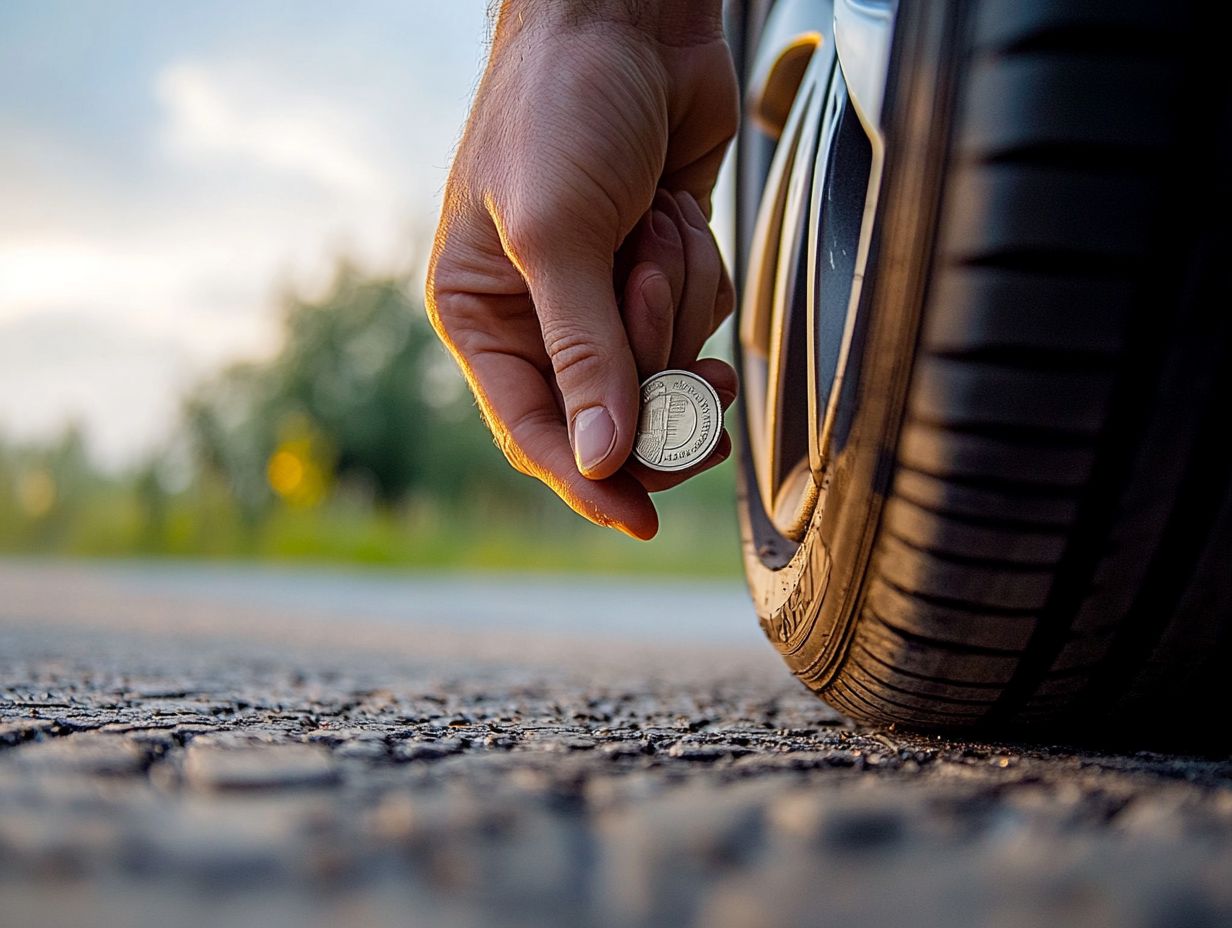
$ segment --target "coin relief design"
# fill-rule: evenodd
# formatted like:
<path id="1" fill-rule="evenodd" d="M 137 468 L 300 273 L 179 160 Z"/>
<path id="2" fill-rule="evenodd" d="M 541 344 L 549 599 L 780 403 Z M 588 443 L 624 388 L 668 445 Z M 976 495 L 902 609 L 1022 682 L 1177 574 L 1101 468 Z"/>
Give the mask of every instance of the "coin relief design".
<path id="1" fill-rule="evenodd" d="M 702 378 L 687 371 L 669 370 L 651 376 L 641 386 L 641 409 L 633 454 L 635 459 L 653 469 L 667 472 L 684 470 L 705 460 L 714 449 L 722 432 L 722 408 L 716 391 Z"/>

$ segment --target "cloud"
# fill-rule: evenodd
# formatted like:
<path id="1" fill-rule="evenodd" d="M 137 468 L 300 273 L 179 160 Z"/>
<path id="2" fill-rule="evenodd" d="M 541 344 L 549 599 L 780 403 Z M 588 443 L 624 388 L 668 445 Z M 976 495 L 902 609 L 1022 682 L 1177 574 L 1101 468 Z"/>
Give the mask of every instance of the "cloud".
<path id="1" fill-rule="evenodd" d="M 134 295 L 139 295 L 138 305 L 154 293 L 156 299 L 175 291 L 180 269 L 156 251 L 140 250 L 116 243 L 64 234 L 0 243 L 0 319 L 75 305 L 93 305 L 100 314 L 134 306 Z"/>
<path id="2" fill-rule="evenodd" d="M 105 321 L 75 313 L 51 313 L 0 323 L 0 417 L 5 435 L 21 439 L 45 440 L 57 434 L 68 421 L 87 424 L 90 450 L 104 465 L 118 466 L 159 445 L 176 419 L 180 392 L 201 370 L 172 338 L 155 338 L 115 320 Z"/>
<path id="3" fill-rule="evenodd" d="M 340 193 L 369 197 L 392 188 L 391 180 L 356 140 L 364 136 L 362 125 L 343 109 L 317 96 L 295 95 L 249 73 L 228 72 L 199 63 L 183 62 L 166 67 L 157 77 L 156 91 L 167 112 L 166 140 L 171 149 L 193 160 L 221 157 L 301 176 Z"/>
<path id="4" fill-rule="evenodd" d="M 0 277 L 0 433 L 55 434 L 70 417 L 82 422 L 94 445 L 112 464 L 140 454 L 172 420 L 178 392 L 198 374 L 234 358 L 266 355 L 278 347 L 278 294 L 289 286 L 309 296 L 330 280 L 340 254 L 376 271 L 406 270 L 422 260 L 450 154 L 479 62 L 484 3 L 459 1 L 429 9 L 393 1 L 362 16 L 328 5 L 264 6 L 242 24 L 221 6 L 168 8 L 168 20 L 122 6 L 108 16 L 109 38 L 91 35 L 78 54 L 33 57 L 23 63 L 22 81 L 0 83 Z M 40 14 L 44 32 L 57 15 L 80 18 L 66 12 Z"/>

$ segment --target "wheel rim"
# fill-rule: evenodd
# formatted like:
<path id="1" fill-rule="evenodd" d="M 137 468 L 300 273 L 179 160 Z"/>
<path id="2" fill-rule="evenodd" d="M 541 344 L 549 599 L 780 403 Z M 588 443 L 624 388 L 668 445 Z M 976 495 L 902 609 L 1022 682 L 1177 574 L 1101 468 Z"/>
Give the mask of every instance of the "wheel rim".
<path id="1" fill-rule="evenodd" d="M 864 322 L 860 310 L 861 285 L 870 252 L 883 145 L 880 118 L 895 4 L 865 0 L 781 0 L 772 10 L 761 33 L 748 82 L 740 168 L 741 205 L 751 204 L 751 193 L 758 193 L 755 223 L 742 225 L 744 268 L 737 352 L 743 378 L 744 493 L 757 555 L 770 567 L 786 564 L 824 500 L 827 476 L 845 441 L 855 405 Z"/>

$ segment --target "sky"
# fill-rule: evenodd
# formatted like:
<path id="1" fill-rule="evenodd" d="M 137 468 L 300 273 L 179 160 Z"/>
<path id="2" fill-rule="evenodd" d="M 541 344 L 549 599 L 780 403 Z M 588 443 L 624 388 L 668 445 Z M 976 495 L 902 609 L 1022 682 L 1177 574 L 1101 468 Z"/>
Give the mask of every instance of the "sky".
<path id="1" fill-rule="evenodd" d="M 23 441 L 54 437 L 71 421 L 83 426 L 92 455 L 105 466 L 123 467 L 157 447 L 171 433 L 183 389 L 230 359 L 267 355 L 277 348 L 277 297 L 289 287 L 310 295 L 328 280 L 341 254 L 374 271 L 421 271 L 452 150 L 483 62 L 486 0 L 359 0 L 347 4 L 317 0 L 217 0 L 195 4 L 148 0 L 6 0 L 0 7 L 0 436 Z"/>

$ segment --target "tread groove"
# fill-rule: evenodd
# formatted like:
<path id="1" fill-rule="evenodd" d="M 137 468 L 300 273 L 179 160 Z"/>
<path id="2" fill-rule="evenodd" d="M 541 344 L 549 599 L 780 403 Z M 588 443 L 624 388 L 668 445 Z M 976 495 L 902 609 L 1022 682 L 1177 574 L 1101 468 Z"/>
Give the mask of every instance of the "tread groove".
<path id="1" fill-rule="evenodd" d="M 895 487 L 895 497 L 910 505 L 937 518 L 963 525 L 980 528 L 1044 536 L 1057 536 L 1066 534 L 1070 527 L 1070 523 L 1038 522 L 995 516 L 986 516 L 946 509 L 924 502 L 912 494 Z"/>
<path id="2" fill-rule="evenodd" d="M 1003 478 L 991 475 L 948 474 L 927 470 L 918 466 L 900 461 L 897 466 L 901 470 L 906 470 L 934 480 L 974 489 L 1020 496 L 1054 499 L 1072 500 L 1081 496 L 1083 487 L 1054 483 L 1029 481 L 1011 478 Z"/>
<path id="3" fill-rule="evenodd" d="M 955 679 L 930 675 L 907 669 L 894 665 L 877 655 L 862 642 L 857 640 L 855 644 L 864 654 L 890 671 L 927 682 L 957 687 L 993 690 L 1001 690 L 1005 684 L 999 683 L 964 681 Z"/>
<path id="4" fill-rule="evenodd" d="M 883 679 L 856 659 L 853 664 L 856 668 L 878 684 L 902 695 L 926 701 L 948 704 L 986 707 L 991 706 L 995 700 L 980 700 L 946 696 L 909 690 Z"/>
<path id="5" fill-rule="evenodd" d="M 1148 144 L 1133 146 L 1122 143 L 1102 144 L 1087 142 L 1044 142 L 1036 144 L 1023 144 L 989 153 L 970 156 L 967 162 L 982 165 L 1002 165 L 1063 170 L 1072 174 L 1083 173 L 1123 176 L 1149 174 L 1163 168 L 1164 160 L 1158 149 Z"/>
<path id="6" fill-rule="evenodd" d="M 915 633 L 887 621 L 875 612 L 866 608 L 864 614 L 872 618 L 881 626 L 896 636 L 911 644 L 948 653 L 967 655 L 1020 658 L 1023 652 L 1019 650 L 987 647 L 937 639 Z"/>
<path id="7" fill-rule="evenodd" d="M 1069 450 L 1093 450 L 1099 432 L 1053 427 L 1043 427 L 995 422 L 950 422 L 912 413 L 907 421 L 911 424 L 938 431 L 984 439 L 1001 443 L 1038 448 Z"/>
<path id="8" fill-rule="evenodd" d="M 868 686 L 856 677 L 847 676 L 845 682 L 848 692 L 854 694 L 854 687 L 862 690 L 870 698 L 882 701 L 897 708 L 915 713 L 924 713 L 935 716 L 947 716 L 956 720 L 960 720 L 968 726 L 983 717 L 983 713 L 968 713 L 931 707 L 912 706 L 875 692 Z M 866 704 L 873 705 L 866 700 Z"/>
<path id="9" fill-rule="evenodd" d="M 1038 608 L 999 606 L 973 602 L 906 589 L 878 572 L 876 576 L 877 581 L 883 583 L 889 588 L 909 598 L 916 599 L 925 604 L 981 617 L 994 616 L 1013 618 L 1036 618 L 1039 612 Z"/>
<path id="10" fill-rule="evenodd" d="M 1140 255 L 1120 255 L 1064 248 L 1017 248 L 1012 250 L 993 251 L 972 255 L 956 255 L 950 260 L 959 267 L 986 268 L 1021 273 L 1033 273 L 1054 277 L 1089 278 L 1121 280 L 1138 270 L 1142 259 Z"/>
<path id="11" fill-rule="evenodd" d="M 882 529 L 883 535 L 904 546 L 939 561 L 956 565 L 1017 574 L 1050 574 L 1056 569 L 1056 561 L 1036 562 L 1013 561 L 1000 558 L 987 558 L 958 554 L 919 544 L 903 536 L 887 526 Z"/>

